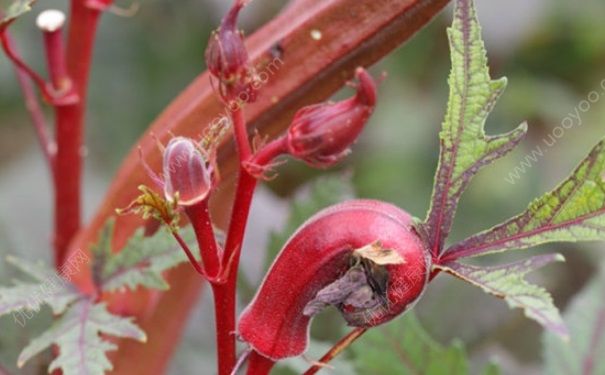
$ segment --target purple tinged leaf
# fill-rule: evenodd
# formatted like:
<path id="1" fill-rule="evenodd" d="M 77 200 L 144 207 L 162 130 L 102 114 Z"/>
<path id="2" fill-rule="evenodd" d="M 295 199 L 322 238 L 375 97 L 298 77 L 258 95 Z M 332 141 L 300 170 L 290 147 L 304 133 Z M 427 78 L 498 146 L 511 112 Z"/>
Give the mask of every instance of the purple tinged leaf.
<path id="1" fill-rule="evenodd" d="M 450 247 L 444 252 L 443 263 L 465 257 L 469 257 L 515 249 L 521 249 L 551 242 L 605 240 L 605 185 L 603 178 L 605 171 L 605 140 L 601 140 L 576 168 L 570 176 L 552 191 L 535 200 L 524 212 L 492 228 L 472 236 Z"/>
<path id="2" fill-rule="evenodd" d="M 525 275 L 554 261 L 565 261 L 561 254 L 547 254 L 533 257 L 505 265 L 483 267 L 452 262 L 444 265 L 436 265 L 435 267 L 482 289 L 486 292 L 506 301 L 511 308 L 522 308 L 526 316 L 536 321 L 545 328 L 565 339 L 569 336 L 568 331 L 557 309 L 554 305 L 550 294 L 542 288 L 529 283 L 524 279 Z"/>
<path id="3" fill-rule="evenodd" d="M 450 90 L 447 110 L 440 135 L 440 156 L 436 174 L 431 204 L 422 232 L 426 233 L 432 254 L 436 256 L 441 252 L 452 225 L 452 221 L 461 195 L 474 175 L 484 166 L 505 155 L 514 148 L 526 133 L 528 127 L 524 123 L 511 132 L 495 136 L 486 136 L 484 130 L 485 121 L 506 86 L 506 78 L 495 80 L 490 78 L 485 49 L 481 36 L 481 31 L 472 0 L 457 0 L 453 25 L 448 30 L 451 54 L 452 67 L 449 79 Z"/>
<path id="4" fill-rule="evenodd" d="M 117 346 L 101 337 L 101 334 L 134 339 L 142 342 L 146 342 L 146 335 L 139 327 L 132 322 L 132 318 L 127 318 L 111 314 L 103 303 L 95 304 L 92 300 L 84 299 L 73 305 L 44 333 L 30 342 L 28 346 L 20 353 L 17 366 L 21 367 L 32 357 L 53 345 L 58 345 L 60 354 L 49 365 L 49 372 L 60 369 L 64 375 L 102 375 L 113 368 L 107 357 L 107 352 L 117 350 Z"/>

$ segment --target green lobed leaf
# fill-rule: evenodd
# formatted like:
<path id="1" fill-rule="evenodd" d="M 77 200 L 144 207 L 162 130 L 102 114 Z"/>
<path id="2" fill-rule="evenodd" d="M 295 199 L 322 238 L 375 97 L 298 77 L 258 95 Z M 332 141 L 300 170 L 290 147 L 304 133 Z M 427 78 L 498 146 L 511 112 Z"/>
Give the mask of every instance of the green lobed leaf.
<path id="1" fill-rule="evenodd" d="M 409 311 L 407 314 L 387 324 L 371 329 L 354 344 L 352 345 L 352 349 L 355 354 L 355 363 L 360 373 L 364 374 L 433 375 L 469 375 L 469 364 L 465 350 L 460 342 L 455 342 L 449 346 L 443 346 L 432 339 L 424 329 L 416 316 Z M 490 364 L 484 374 L 498 374 L 496 365 Z"/>
<path id="2" fill-rule="evenodd" d="M 9 23 L 13 21 L 17 18 L 31 10 L 31 7 L 36 0 L 2 0 L 0 3 L 0 31 L 4 29 Z"/>
<path id="3" fill-rule="evenodd" d="M 288 219 L 284 227 L 281 231 L 272 233 L 270 237 L 267 254 L 266 268 L 268 269 L 276 256 L 285 243 L 294 232 L 299 227 L 309 218 L 318 211 L 329 206 L 350 198 L 354 196 L 352 185 L 348 177 L 341 175 L 330 175 L 321 177 L 311 183 L 305 188 L 303 188 L 303 192 L 308 191 L 308 194 L 301 194 L 293 199 L 290 210 Z"/>
<path id="4" fill-rule="evenodd" d="M 456 0 L 453 25 L 448 30 L 452 66 L 449 81 L 450 90 L 447 110 L 440 134 L 440 154 L 429 211 L 422 226 L 433 255 L 438 255 L 442 250 L 446 239 L 451 229 L 453 219 L 460 197 L 474 175 L 484 166 L 503 156 L 513 149 L 528 131 L 525 122 L 511 132 L 495 136 L 486 136 L 484 129 L 485 121 L 505 87 L 507 82 L 505 78 L 494 80 L 490 78 L 485 49 L 481 36 L 481 30 L 472 0 Z"/>
<path id="5" fill-rule="evenodd" d="M 444 265 L 436 265 L 437 268 L 483 289 L 485 292 L 505 300 L 511 308 L 522 308 L 526 316 L 536 321 L 545 328 L 564 338 L 568 338 L 568 331 L 557 309 L 553 303 L 552 298 L 546 290 L 540 287 L 529 283 L 524 279 L 525 275 L 554 261 L 565 261 L 561 254 L 547 254 L 533 257 L 509 264 L 503 265 L 484 267 L 463 264 L 454 262 Z"/>
<path id="6" fill-rule="evenodd" d="M 95 278 L 104 291 L 115 291 L 125 287 L 134 290 L 141 286 L 154 289 L 165 290 L 170 288 L 163 276 L 164 272 L 188 260 L 186 256 L 170 232 L 163 228 L 159 230 L 151 237 L 145 237 L 143 228 L 136 231 L 119 253 L 113 254 L 110 247 L 113 234 L 113 225 L 111 220 L 106 225 L 94 250 L 95 258 Z M 195 249 L 195 236 L 191 227 L 187 226 L 181 230 L 181 237 Z"/>
<path id="7" fill-rule="evenodd" d="M 63 277 L 58 274 L 52 269 L 43 265 L 41 262 L 30 262 L 13 257 L 7 257 L 7 261 L 32 278 L 35 281 L 24 281 L 14 280 L 12 286 L 4 287 L 0 287 L 0 316 L 13 313 L 22 312 L 38 312 L 43 304 L 50 306 L 54 314 L 62 314 L 68 306 L 82 296 L 76 288 Z"/>
<path id="8" fill-rule="evenodd" d="M 102 338 L 101 334 L 124 338 L 131 338 L 142 342 L 146 342 L 146 334 L 129 318 L 121 317 L 108 312 L 105 303 L 96 304 L 87 299 L 83 299 L 73 305 L 43 334 L 30 342 L 28 346 L 20 353 L 17 366 L 22 367 L 29 359 L 54 345 L 59 347 L 59 355 L 51 362 L 48 372 L 60 369 L 64 375 L 102 375 L 113 368 L 107 356 L 107 352 L 117 350 L 116 345 Z"/>
<path id="9" fill-rule="evenodd" d="M 521 249 L 555 241 L 578 241 L 605 240 L 605 184 L 603 177 L 605 170 L 605 140 L 601 140 L 576 168 L 570 176 L 552 191 L 532 202 L 524 212 L 492 228 L 470 237 L 450 247 L 445 253 L 444 259 L 449 260 L 515 249 Z"/>
<path id="10" fill-rule="evenodd" d="M 564 319 L 570 331 L 570 342 L 563 342 L 554 335 L 548 332 L 544 333 L 544 374 L 555 375 L 591 375 L 605 374 L 605 321 L 605 268 L 604 266 L 599 275 L 593 279 L 583 291 L 575 297 L 564 315 Z"/>

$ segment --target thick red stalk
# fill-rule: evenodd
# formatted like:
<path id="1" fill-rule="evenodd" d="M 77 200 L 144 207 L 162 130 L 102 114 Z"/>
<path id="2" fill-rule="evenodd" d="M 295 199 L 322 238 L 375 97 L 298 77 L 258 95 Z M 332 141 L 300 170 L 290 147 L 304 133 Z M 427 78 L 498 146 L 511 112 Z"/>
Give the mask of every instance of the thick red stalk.
<path id="1" fill-rule="evenodd" d="M 62 28 L 51 31 L 44 31 L 44 42 L 49 76 L 53 89 L 57 92 L 67 89 L 71 83 L 68 76 L 65 55 L 65 50 L 63 41 Z"/>
<path id="2" fill-rule="evenodd" d="M 56 116 L 56 140 L 57 146 L 54 202 L 55 200 L 55 232 L 54 243 L 56 266 L 60 267 L 65 259 L 69 243 L 77 232 L 81 222 L 81 188 L 83 156 L 83 138 L 87 88 L 96 31 L 101 11 L 87 6 L 87 2 L 83 0 L 72 0 L 67 52 L 67 71 L 73 83 L 75 91 L 79 98 L 77 102 L 71 105 L 57 107 Z"/>
<path id="3" fill-rule="evenodd" d="M 55 174 L 53 174 L 55 191 L 55 235 L 54 239 L 55 251 L 55 263 L 59 268 L 62 264 L 64 252 L 70 240 L 79 228 L 80 216 L 80 176 L 79 178 L 81 137 L 77 128 L 71 107 L 78 105 L 76 103 L 65 106 L 55 106 L 56 138 L 57 149 Z M 55 95 L 61 95 L 70 90 L 72 83 L 67 72 L 66 59 L 62 31 L 62 27 L 52 30 L 43 30 L 46 58 L 50 80 Z"/>
<path id="4" fill-rule="evenodd" d="M 75 106 L 57 107 L 56 114 L 56 138 L 57 150 L 55 162 L 54 197 L 55 207 L 54 216 L 55 230 L 54 243 L 56 267 L 61 267 L 65 259 L 68 243 L 77 232 L 80 226 L 81 204 L 80 200 L 81 190 L 81 175 L 82 157 L 81 153 L 82 143 L 82 133 L 80 117 Z"/>
<path id="5" fill-rule="evenodd" d="M 228 269 L 228 278 L 226 283 L 222 285 L 213 285 L 217 336 L 217 348 L 219 359 L 219 375 L 226 375 L 230 374 L 236 362 L 235 332 L 236 328 L 236 301 L 237 277 L 240 255 L 250 208 L 257 180 L 246 171 L 243 164 L 250 157 L 251 152 L 246 125 L 242 110 L 238 108 L 232 114 L 232 118 L 237 152 L 239 156 L 240 164 L 237 185 L 222 262 Z"/>
<path id="6" fill-rule="evenodd" d="M 196 235 L 205 272 L 211 277 L 217 277 L 220 271 L 220 262 L 219 255 L 209 211 L 208 200 L 206 199 L 198 203 L 186 208 L 186 213 L 190 220 Z"/>
<path id="7" fill-rule="evenodd" d="M 251 352 L 248 362 L 247 375 L 265 375 L 269 374 L 275 363 L 274 361 L 268 358 L 263 356 L 255 351 Z"/>

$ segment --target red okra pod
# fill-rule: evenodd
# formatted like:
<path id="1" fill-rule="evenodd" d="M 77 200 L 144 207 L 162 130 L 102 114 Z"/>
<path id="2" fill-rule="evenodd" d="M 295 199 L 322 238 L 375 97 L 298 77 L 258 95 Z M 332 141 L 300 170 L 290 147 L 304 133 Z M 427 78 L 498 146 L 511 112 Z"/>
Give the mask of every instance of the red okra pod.
<path id="1" fill-rule="evenodd" d="M 287 242 L 275 260 L 253 300 L 241 315 L 237 333 L 258 353 L 273 360 L 277 360 L 302 354 L 307 349 L 310 320 L 321 308 L 332 305 L 338 308 L 349 325 L 360 327 L 372 327 L 388 321 L 410 308 L 422 293 L 428 281 L 430 258 L 423 243 L 413 227 L 413 219 L 405 212 L 392 204 L 371 200 L 352 200 L 323 210 L 307 221 Z"/>

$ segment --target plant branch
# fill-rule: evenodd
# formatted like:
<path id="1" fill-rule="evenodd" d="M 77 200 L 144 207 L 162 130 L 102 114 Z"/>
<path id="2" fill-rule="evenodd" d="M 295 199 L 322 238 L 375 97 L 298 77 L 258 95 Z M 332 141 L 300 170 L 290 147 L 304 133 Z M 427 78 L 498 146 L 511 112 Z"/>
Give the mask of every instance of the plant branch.
<path id="1" fill-rule="evenodd" d="M 15 50 L 6 30 L 0 32 L 0 41 L 3 49 L 6 55 L 19 70 L 27 75 L 38 87 L 47 101 L 48 100 L 51 101 L 54 95 L 48 90 L 48 86 L 46 81 L 36 72 L 26 64 Z"/>
<path id="2" fill-rule="evenodd" d="M 81 0 L 71 0 L 71 13 L 67 49 L 67 72 L 73 83 L 75 92 L 80 100 L 71 105 L 58 107 L 56 114 L 56 137 L 57 147 L 55 185 L 55 232 L 54 243 L 56 264 L 59 268 L 65 259 L 69 243 L 80 228 L 81 218 L 81 188 L 83 157 L 84 120 L 86 105 L 87 87 L 96 32 L 101 10 L 88 6 L 87 1 Z"/>
<path id="3" fill-rule="evenodd" d="M 192 206 L 186 208 L 187 216 L 189 217 L 196 235 L 200 253 L 205 271 L 211 277 L 220 277 L 221 267 L 219 259 L 219 253 L 210 216 L 208 204 L 208 200 L 206 199 L 201 202 Z"/>
<path id="4" fill-rule="evenodd" d="M 237 278 L 241 249 L 253 196 L 257 181 L 254 177 L 249 174 L 244 167 L 244 162 L 250 157 L 251 153 L 243 111 L 239 108 L 232 113 L 232 118 L 234 125 L 234 133 L 240 164 L 234 203 L 232 209 L 225 247 L 222 260 L 222 264 L 227 266 L 228 279 L 225 285 L 214 285 L 213 289 L 215 300 L 215 309 L 217 336 L 217 347 L 219 358 L 219 375 L 228 375 L 234 367 L 236 362 L 235 342 L 236 304 Z"/>
<path id="5" fill-rule="evenodd" d="M 368 328 L 355 328 L 349 333 L 336 343 L 318 362 L 318 363 L 309 368 L 303 375 L 312 375 L 317 373 L 323 366 L 328 363 L 348 347 L 366 332 Z"/>
<path id="6" fill-rule="evenodd" d="M 19 66 L 15 66 L 15 70 L 18 82 L 24 97 L 25 105 L 27 110 L 30 115 L 41 150 L 48 165 L 51 175 L 54 173 L 54 158 L 56 151 L 56 145 L 48 133 L 48 125 L 39 103 L 37 95 L 32 85 L 30 75 Z M 4 31 L 5 37 L 8 44 L 14 53 L 18 54 L 11 37 L 8 31 Z"/>

